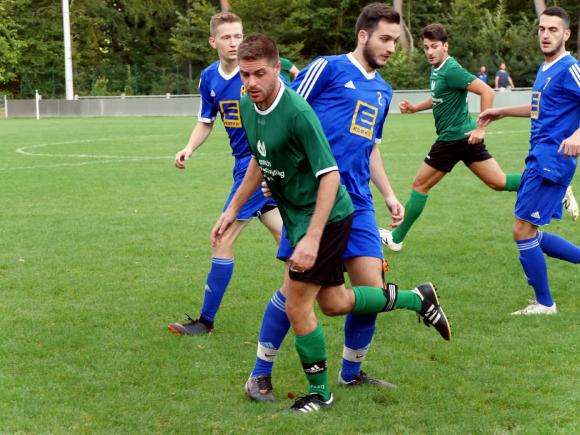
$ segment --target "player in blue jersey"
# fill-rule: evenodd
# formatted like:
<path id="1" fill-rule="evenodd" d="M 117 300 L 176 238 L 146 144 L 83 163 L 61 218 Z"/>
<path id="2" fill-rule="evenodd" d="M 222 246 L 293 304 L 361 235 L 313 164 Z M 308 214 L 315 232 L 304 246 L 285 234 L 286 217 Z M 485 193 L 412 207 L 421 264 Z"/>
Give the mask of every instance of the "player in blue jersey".
<path id="1" fill-rule="evenodd" d="M 391 186 L 384 169 L 379 147 L 393 89 L 376 71 L 385 64 L 394 51 L 400 32 L 400 15 L 382 3 L 371 3 L 363 9 L 356 23 L 357 46 L 354 52 L 345 55 L 319 57 L 304 69 L 292 83 L 292 88 L 310 103 L 320 121 L 338 165 L 341 179 L 352 200 L 355 212 L 348 244 L 342 259 L 353 286 L 383 287 L 383 254 L 369 182 L 373 182 L 381 194 L 392 216 L 392 227 L 401 223 L 404 211 Z M 273 297 L 266 308 L 262 322 L 255 366 L 246 384 L 246 392 L 252 399 L 262 401 L 273 400 L 271 374 L 277 352 L 290 326 L 287 315 L 285 294 L 280 290 Z M 360 368 L 367 354 L 375 329 L 376 314 L 357 315 L 348 314 L 344 327 L 345 341 L 342 366 L 338 383 L 346 385 L 372 384 L 389 388 L 393 384 L 369 377 Z M 409 308 L 422 315 L 426 325 L 433 325 L 445 340 L 450 340 L 449 326 L 445 316 L 425 316 L 423 311 L 424 288 L 419 286 L 410 292 L 399 291 L 393 283 L 385 287 L 397 300 L 392 308 Z M 292 250 L 286 238 L 282 236 L 278 257 L 284 260 L 291 258 Z M 325 313 L 331 315 L 340 314 L 326 310 L 327 303 L 319 297 L 318 302 Z"/>
<path id="2" fill-rule="evenodd" d="M 540 16 L 538 34 L 541 49 L 545 59 L 539 70 L 533 87 L 531 104 L 486 110 L 479 115 L 479 124 L 483 127 L 493 121 L 508 116 L 531 117 L 530 147 L 515 206 L 515 221 L 512 233 L 520 254 L 519 258 L 528 281 L 535 291 L 535 299 L 526 307 L 513 313 L 517 315 L 544 314 L 557 314 L 556 305 L 552 298 L 548 281 L 545 255 L 576 264 L 580 264 L 580 247 L 554 234 L 537 230 L 541 226 L 549 224 L 552 219 L 560 219 L 562 215 L 562 199 L 574 175 L 580 150 L 580 62 L 565 51 L 565 42 L 570 38 L 569 17 L 565 10 L 559 7 L 549 7 Z"/>
<path id="3" fill-rule="evenodd" d="M 201 100 L 198 121 L 185 148 L 176 154 L 175 164 L 178 169 L 185 169 L 185 161 L 203 144 L 211 132 L 217 115 L 219 113 L 228 134 L 235 161 L 233 171 L 234 182 L 224 208 L 228 206 L 243 178 L 251 158 L 251 154 L 241 122 L 239 101 L 243 93 L 243 84 L 240 77 L 237 56 L 237 49 L 243 38 L 242 20 L 233 13 L 225 12 L 211 17 L 209 43 L 218 52 L 219 60 L 203 71 L 200 80 L 200 90 Z M 194 321 L 190 316 L 188 322 L 170 324 L 167 329 L 178 335 L 194 335 L 207 334 L 213 331 L 214 319 L 233 273 L 234 265 L 234 245 L 239 235 L 253 217 L 257 217 L 267 227 L 278 243 L 280 239 L 282 223 L 280 215 L 273 200 L 265 197 L 258 188 L 238 214 L 236 222 L 229 228 L 216 246 L 212 246 L 212 260 L 205 287 L 204 299 L 199 318 Z"/>

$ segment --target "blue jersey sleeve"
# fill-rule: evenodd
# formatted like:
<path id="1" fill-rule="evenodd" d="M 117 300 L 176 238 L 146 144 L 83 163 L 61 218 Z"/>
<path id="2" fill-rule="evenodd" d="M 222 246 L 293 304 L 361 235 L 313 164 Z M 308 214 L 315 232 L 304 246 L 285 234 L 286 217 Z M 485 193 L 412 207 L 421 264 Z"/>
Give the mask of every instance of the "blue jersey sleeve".
<path id="1" fill-rule="evenodd" d="M 570 66 L 567 72 L 563 85 L 565 91 L 564 94 L 574 101 L 580 102 L 580 63 L 576 62 Z"/>
<path id="2" fill-rule="evenodd" d="M 389 110 L 389 106 L 388 105 L 384 112 L 383 116 L 377 127 L 376 137 L 375 139 L 375 143 L 380 143 L 382 142 L 383 130 Z"/>
<path id="3" fill-rule="evenodd" d="M 211 123 L 215 120 L 217 113 L 217 107 L 214 103 L 215 98 L 211 96 L 211 92 L 206 78 L 202 75 L 199 82 L 200 98 L 200 104 L 198 116 L 199 121 L 207 123 Z"/>
<path id="4" fill-rule="evenodd" d="M 292 89 L 296 91 L 300 95 L 309 103 L 315 99 L 325 88 L 330 75 L 330 67 L 327 59 L 320 57 L 311 62 L 305 69 L 301 70 L 299 74 L 291 84 Z"/>

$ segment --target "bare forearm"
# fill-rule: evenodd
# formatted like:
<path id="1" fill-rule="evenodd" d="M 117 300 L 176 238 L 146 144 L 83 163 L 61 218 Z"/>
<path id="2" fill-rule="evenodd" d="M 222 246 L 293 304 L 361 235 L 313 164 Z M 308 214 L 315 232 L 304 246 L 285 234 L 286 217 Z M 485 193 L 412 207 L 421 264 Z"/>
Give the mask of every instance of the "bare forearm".
<path id="1" fill-rule="evenodd" d="M 213 123 L 206 123 L 198 121 L 191 134 L 185 149 L 188 149 L 192 152 L 202 145 L 209 136 L 211 132 L 213 127 Z"/>
<path id="2" fill-rule="evenodd" d="M 531 103 L 526 105 L 510 106 L 509 107 L 497 108 L 503 117 L 509 116 L 512 117 L 530 117 L 531 111 Z"/>
<path id="3" fill-rule="evenodd" d="M 414 106 L 414 112 L 418 112 L 430 109 L 432 108 L 432 99 L 430 96 L 429 98 L 421 102 Z"/>
<path id="4" fill-rule="evenodd" d="M 321 237 L 328 220 L 331 211 L 334 205 L 340 183 L 340 177 L 338 171 L 334 171 L 325 174 L 320 177 L 319 186 L 315 207 L 306 235 L 320 240 Z"/>
<path id="5" fill-rule="evenodd" d="M 395 194 L 390 183 L 388 177 L 384 168 L 382 159 L 378 143 L 375 144 L 372 151 L 370 157 L 370 172 L 371 180 L 377 188 L 385 200 Z"/>

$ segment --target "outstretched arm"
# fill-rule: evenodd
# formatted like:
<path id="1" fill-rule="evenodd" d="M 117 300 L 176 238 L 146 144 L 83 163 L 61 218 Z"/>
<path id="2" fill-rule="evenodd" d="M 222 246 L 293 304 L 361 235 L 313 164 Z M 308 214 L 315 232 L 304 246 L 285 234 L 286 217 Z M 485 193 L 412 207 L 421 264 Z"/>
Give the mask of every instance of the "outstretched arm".
<path id="1" fill-rule="evenodd" d="M 425 100 L 415 105 L 406 100 L 399 103 L 399 108 L 402 113 L 414 113 L 433 108 L 432 107 L 432 98 L 430 97 Z"/>
<path id="2" fill-rule="evenodd" d="M 509 107 L 488 109 L 480 113 L 478 120 L 478 125 L 485 127 L 492 122 L 503 118 L 507 116 L 512 117 L 530 117 L 531 111 L 531 103 L 526 105 L 510 106 Z"/>
<path id="3" fill-rule="evenodd" d="M 404 208 L 396 196 L 384 168 L 382 158 L 380 153 L 379 144 L 376 142 L 370 156 L 370 173 L 372 182 L 377 188 L 381 194 L 391 214 L 392 218 L 391 227 L 397 227 L 402 223 L 404 214 Z"/>
<path id="4" fill-rule="evenodd" d="M 262 179 L 262 174 L 256 161 L 253 157 L 249 165 L 243 180 L 227 208 L 220 217 L 212 230 L 211 237 L 212 246 L 216 246 L 224 233 L 227 229 L 236 219 L 238 213 L 241 208 L 247 201 L 256 189 L 260 186 Z"/>
<path id="5" fill-rule="evenodd" d="M 495 92 L 486 84 L 480 80 L 474 80 L 468 85 L 467 90 L 480 96 L 480 113 L 484 112 L 492 107 L 495 95 Z M 464 134 L 469 135 L 468 143 L 473 144 L 482 142 L 485 134 L 485 127 L 478 124 L 477 128 Z"/>
<path id="6" fill-rule="evenodd" d="M 193 152 L 203 144 L 211 132 L 213 127 L 213 123 L 209 123 L 198 121 L 191 134 L 188 142 L 185 148 L 175 154 L 175 166 L 180 169 L 185 169 L 185 161 L 189 159 Z"/>

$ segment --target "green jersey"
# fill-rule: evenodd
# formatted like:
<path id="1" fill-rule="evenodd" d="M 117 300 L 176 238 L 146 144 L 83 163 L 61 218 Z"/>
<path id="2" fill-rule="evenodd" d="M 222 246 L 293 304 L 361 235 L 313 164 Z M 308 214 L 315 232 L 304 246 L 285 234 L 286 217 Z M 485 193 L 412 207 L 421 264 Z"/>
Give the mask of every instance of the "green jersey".
<path id="1" fill-rule="evenodd" d="M 477 124 L 471 117 L 468 109 L 467 96 L 467 87 L 476 77 L 467 71 L 452 57 L 447 57 L 445 61 L 437 68 L 431 68 L 430 82 L 433 111 L 436 129 L 439 141 L 452 141 L 466 138 L 465 133 L 476 128 Z"/>
<path id="2" fill-rule="evenodd" d="M 315 207 L 319 186 L 318 177 L 326 173 L 339 170 L 317 116 L 307 102 L 292 90 L 281 84 L 280 90 L 273 104 L 267 110 L 262 111 L 252 103 L 248 96 L 243 97 L 240 104 L 242 121 L 252 153 L 257 162 L 277 204 L 288 234 L 290 244 L 294 247 L 307 231 Z M 338 222 L 354 212 L 353 205 L 345 188 L 341 183 L 327 223 Z"/>
<path id="3" fill-rule="evenodd" d="M 282 75 L 289 85 L 292 81 L 292 78 L 290 74 L 290 71 L 293 65 L 292 61 L 288 59 L 281 57 L 279 59 L 281 66 L 280 74 Z"/>

